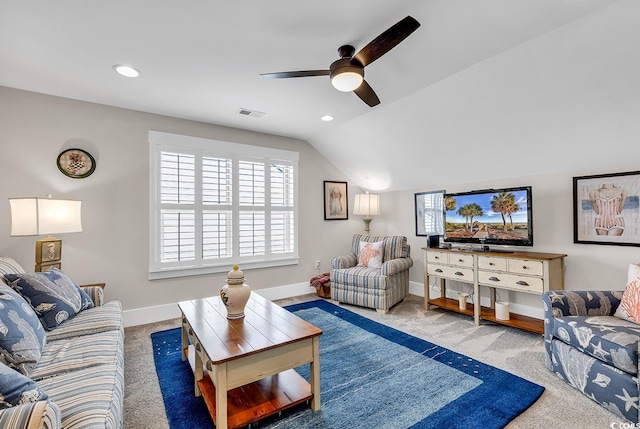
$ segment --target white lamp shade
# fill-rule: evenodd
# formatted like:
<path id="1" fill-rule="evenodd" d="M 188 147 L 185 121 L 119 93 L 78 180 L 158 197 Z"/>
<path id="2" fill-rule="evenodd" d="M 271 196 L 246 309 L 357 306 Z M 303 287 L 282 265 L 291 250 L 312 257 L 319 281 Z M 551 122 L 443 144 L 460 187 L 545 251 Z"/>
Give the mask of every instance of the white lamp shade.
<path id="1" fill-rule="evenodd" d="M 354 210 L 354 215 L 358 215 L 371 216 L 380 214 L 380 206 L 379 195 L 366 193 L 368 194 L 359 194 L 355 195 Z"/>
<path id="2" fill-rule="evenodd" d="M 81 201 L 63 200 L 40 198 L 16 198 L 10 199 L 11 215 L 11 236 L 25 236 L 82 232 L 81 213 Z"/>

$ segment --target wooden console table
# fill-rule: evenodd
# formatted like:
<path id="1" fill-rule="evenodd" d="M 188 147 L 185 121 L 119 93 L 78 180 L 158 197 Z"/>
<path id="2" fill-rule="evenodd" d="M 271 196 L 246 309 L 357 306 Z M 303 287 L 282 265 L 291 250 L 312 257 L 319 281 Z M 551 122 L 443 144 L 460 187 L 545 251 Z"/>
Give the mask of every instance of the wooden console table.
<path id="1" fill-rule="evenodd" d="M 560 290 L 564 288 L 564 254 L 528 252 L 504 252 L 457 249 L 424 248 L 424 309 L 429 310 L 430 305 L 473 316 L 477 326 L 481 319 L 537 333 L 544 334 L 544 320 L 511 313 L 509 320 L 501 320 L 496 318 L 494 313 L 496 289 L 500 289 L 539 295 L 549 290 Z M 446 297 L 446 279 L 473 284 L 474 295 L 473 304 L 468 304 L 466 310 L 460 310 L 458 300 Z M 429 277 L 434 277 L 438 280 L 441 291 L 441 297 L 430 299 Z M 480 294 L 481 286 L 489 287 L 490 291 L 490 307 L 482 307 L 480 303 Z"/>
<path id="2" fill-rule="evenodd" d="M 182 314 L 182 336 L 183 360 L 189 360 L 195 375 L 195 396 L 202 395 L 217 428 L 241 428 L 287 408 L 311 400 L 311 408 L 315 411 L 320 410 L 320 381 L 319 338 L 323 331 L 257 294 L 252 292 L 246 307 L 244 319 L 228 320 L 225 306 L 219 297 L 183 301 L 178 304 Z M 310 363 L 311 383 L 306 382 L 293 368 Z"/>

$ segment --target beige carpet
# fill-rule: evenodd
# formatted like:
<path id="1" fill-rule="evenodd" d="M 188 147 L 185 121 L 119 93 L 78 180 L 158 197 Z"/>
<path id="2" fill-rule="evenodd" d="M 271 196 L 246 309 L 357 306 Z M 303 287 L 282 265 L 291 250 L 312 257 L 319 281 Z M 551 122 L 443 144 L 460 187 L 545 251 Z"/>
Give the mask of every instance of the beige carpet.
<path id="1" fill-rule="evenodd" d="M 421 297 L 410 296 L 384 316 L 372 310 L 350 306 L 344 307 L 361 315 L 507 371 L 544 386 L 546 390 L 538 401 L 524 413 L 509 424 L 506 428 L 585 428 L 610 428 L 612 423 L 621 420 L 562 381 L 548 371 L 544 365 L 544 348 L 542 336 L 484 322 L 479 328 L 474 325 L 473 318 L 440 310 L 424 311 Z M 125 428 L 132 429 L 148 428 L 161 429 L 169 428 L 154 366 L 150 337 L 150 333 L 179 326 L 179 318 L 168 321 L 125 329 L 125 383 L 124 416 Z M 281 306 L 318 298 L 314 294 L 278 301 Z M 453 421 L 451 427 L 456 427 Z"/>

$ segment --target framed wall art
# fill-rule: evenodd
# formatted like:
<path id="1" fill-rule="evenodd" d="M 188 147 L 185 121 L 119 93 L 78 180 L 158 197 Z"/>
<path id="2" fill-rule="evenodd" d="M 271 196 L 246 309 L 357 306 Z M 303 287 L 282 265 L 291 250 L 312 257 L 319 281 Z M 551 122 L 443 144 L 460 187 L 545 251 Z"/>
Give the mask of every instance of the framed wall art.
<path id="1" fill-rule="evenodd" d="M 620 173 L 573 177 L 573 184 L 574 243 L 618 245 L 625 246 L 640 246 L 640 171 Z"/>
<path id="2" fill-rule="evenodd" d="M 59 170 L 65 175 L 69 177 L 79 179 L 88 177 L 95 171 L 96 163 L 92 155 L 81 149 L 74 148 L 66 150 L 60 153 L 57 159 L 57 165 Z"/>
<path id="3" fill-rule="evenodd" d="M 344 220 L 348 219 L 348 205 L 347 182 L 324 181 L 324 220 Z"/>

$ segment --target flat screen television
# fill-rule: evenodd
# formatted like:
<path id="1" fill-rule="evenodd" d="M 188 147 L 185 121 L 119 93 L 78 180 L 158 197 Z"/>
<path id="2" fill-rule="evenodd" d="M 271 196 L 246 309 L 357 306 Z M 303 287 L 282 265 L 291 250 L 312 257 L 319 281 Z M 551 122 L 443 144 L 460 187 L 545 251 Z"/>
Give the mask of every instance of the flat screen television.
<path id="1" fill-rule="evenodd" d="M 481 190 L 457 193 L 445 193 L 444 197 L 445 221 L 445 232 L 443 238 L 445 242 L 477 244 L 482 245 L 484 250 L 490 250 L 484 245 L 533 246 L 532 192 L 530 186 L 519 187 Z"/>

